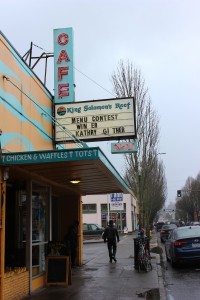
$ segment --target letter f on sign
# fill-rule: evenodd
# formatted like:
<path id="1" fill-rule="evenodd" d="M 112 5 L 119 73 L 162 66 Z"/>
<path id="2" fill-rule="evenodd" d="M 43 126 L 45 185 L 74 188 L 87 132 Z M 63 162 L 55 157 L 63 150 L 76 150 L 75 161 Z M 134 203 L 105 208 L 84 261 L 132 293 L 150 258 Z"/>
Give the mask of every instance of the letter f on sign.
<path id="1" fill-rule="evenodd" d="M 65 67 L 58 67 L 58 81 L 61 81 L 64 75 L 68 75 L 68 73 L 69 67 L 67 66 Z"/>

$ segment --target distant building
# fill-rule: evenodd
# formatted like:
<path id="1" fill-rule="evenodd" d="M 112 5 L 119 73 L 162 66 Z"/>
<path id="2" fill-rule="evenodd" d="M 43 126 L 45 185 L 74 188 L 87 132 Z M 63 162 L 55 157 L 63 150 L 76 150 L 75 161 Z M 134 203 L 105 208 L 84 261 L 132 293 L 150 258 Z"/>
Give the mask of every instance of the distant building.
<path id="1" fill-rule="evenodd" d="M 132 232 L 136 230 L 137 226 L 137 222 L 138 212 L 136 203 L 136 199 L 130 194 L 123 194 L 123 206 L 121 210 L 115 209 L 114 211 L 110 202 L 110 194 L 102 195 L 88 195 L 82 197 L 83 223 L 95 223 L 100 225 L 106 227 L 109 219 L 112 219 L 119 230 L 123 230 L 128 228 L 128 232 Z"/>

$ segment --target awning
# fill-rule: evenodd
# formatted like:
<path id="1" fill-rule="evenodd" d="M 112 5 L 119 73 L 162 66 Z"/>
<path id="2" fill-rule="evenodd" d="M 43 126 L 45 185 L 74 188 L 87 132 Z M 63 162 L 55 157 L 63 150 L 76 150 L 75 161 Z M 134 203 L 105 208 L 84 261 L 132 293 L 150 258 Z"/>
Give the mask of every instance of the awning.
<path id="1" fill-rule="evenodd" d="M 1 159 L 1 164 L 10 168 L 10 176 L 15 173 L 15 176 L 20 171 L 24 173 L 26 177 L 28 176 L 32 177 L 33 175 L 38 178 L 58 187 L 60 187 L 79 194 L 86 195 L 98 194 L 117 193 L 132 193 L 128 186 L 121 176 L 103 153 L 99 147 L 93 147 L 89 148 L 69 149 L 59 150 L 43 151 L 25 152 L 3 153 Z M 80 184 L 72 184 L 69 180 L 76 179 L 80 180 Z"/>

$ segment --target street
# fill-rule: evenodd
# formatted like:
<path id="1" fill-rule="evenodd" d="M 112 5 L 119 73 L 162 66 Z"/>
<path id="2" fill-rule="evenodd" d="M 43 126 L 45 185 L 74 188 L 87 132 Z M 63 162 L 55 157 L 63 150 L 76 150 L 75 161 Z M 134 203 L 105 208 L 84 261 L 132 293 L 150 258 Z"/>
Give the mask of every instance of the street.
<path id="1" fill-rule="evenodd" d="M 160 243 L 159 234 L 158 232 L 158 242 L 159 246 L 163 248 L 162 261 L 162 265 L 164 280 L 165 287 L 167 296 L 167 300 L 199 300 L 200 298 L 200 265 L 196 264 L 180 266 L 176 268 L 172 268 L 170 262 L 167 262 L 166 259 L 164 247 L 164 243 Z"/>

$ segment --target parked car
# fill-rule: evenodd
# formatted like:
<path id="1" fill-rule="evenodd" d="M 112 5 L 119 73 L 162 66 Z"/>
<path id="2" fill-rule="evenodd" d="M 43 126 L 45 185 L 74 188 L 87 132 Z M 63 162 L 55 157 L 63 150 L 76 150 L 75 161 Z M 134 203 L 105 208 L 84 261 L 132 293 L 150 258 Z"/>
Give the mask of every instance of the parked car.
<path id="1" fill-rule="evenodd" d="M 83 235 L 97 235 L 101 236 L 105 229 L 106 228 L 99 226 L 101 225 L 89 223 L 84 223 L 83 226 Z"/>
<path id="2" fill-rule="evenodd" d="M 159 232 L 164 224 L 166 223 L 162 222 L 157 222 L 155 225 L 157 233 L 158 232 Z"/>
<path id="3" fill-rule="evenodd" d="M 169 235 L 168 238 L 165 243 L 165 251 L 167 260 L 171 262 L 171 264 L 173 267 L 182 262 L 200 261 L 200 226 L 187 226 L 183 227 L 179 227 L 172 230 Z"/>
<path id="4" fill-rule="evenodd" d="M 185 222 L 181 220 L 176 220 L 172 219 L 174 220 L 167 221 L 164 223 L 168 225 L 169 224 L 174 224 L 178 227 L 183 226 L 185 226 Z"/>
<path id="5" fill-rule="evenodd" d="M 200 222 L 196 221 L 194 221 L 189 224 L 192 226 L 200 226 Z"/>
<path id="6" fill-rule="evenodd" d="M 170 232 L 175 228 L 177 228 L 176 224 L 169 224 L 167 225 L 163 225 L 160 231 L 160 238 L 161 242 L 165 242 L 168 238 Z"/>

